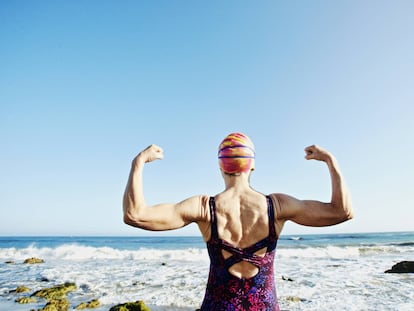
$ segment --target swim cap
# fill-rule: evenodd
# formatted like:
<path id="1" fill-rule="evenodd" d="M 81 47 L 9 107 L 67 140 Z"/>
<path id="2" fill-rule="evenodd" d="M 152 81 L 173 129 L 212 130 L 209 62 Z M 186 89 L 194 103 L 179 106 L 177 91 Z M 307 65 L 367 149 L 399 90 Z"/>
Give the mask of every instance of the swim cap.
<path id="1" fill-rule="evenodd" d="M 218 160 L 220 168 L 226 173 L 232 174 L 236 173 L 247 172 L 254 169 L 254 161 L 255 155 L 254 146 L 252 142 L 249 137 L 241 133 L 231 133 L 223 140 L 219 146 L 218 151 Z"/>

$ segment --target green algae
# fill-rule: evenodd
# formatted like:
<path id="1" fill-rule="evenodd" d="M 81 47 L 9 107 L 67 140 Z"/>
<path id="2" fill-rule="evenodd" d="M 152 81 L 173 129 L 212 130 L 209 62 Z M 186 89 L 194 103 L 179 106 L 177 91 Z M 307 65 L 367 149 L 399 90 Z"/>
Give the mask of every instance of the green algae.
<path id="1" fill-rule="evenodd" d="M 87 308 L 87 303 L 83 302 L 81 303 L 74 308 L 77 310 L 82 310 Z"/>
<path id="2" fill-rule="evenodd" d="M 37 310 L 40 311 L 68 311 L 70 306 L 70 305 L 69 301 L 65 298 L 61 299 L 53 299 L 49 301 L 48 302 L 43 308 Z"/>
<path id="3" fill-rule="evenodd" d="M 39 290 L 33 293 L 31 296 L 40 297 L 45 299 L 49 301 L 51 300 L 62 299 L 66 298 L 66 293 L 73 291 L 77 289 L 75 283 L 65 283 L 49 288 L 47 288 Z"/>
<path id="4" fill-rule="evenodd" d="M 150 311 L 150 308 L 146 306 L 144 302 L 142 301 L 138 301 L 134 302 L 129 302 L 121 304 L 111 307 L 109 311 Z"/>
<path id="5" fill-rule="evenodd" d="M 15 302 L 21 304 L 26 304 L 33 303 L 37 302 L 37 299 L 33 297 L 21 297 L 16 299 L 15 298 Z"/>
<path id="6" fill-rule="evenodd" d="M 66 294 L 77 289 L 75 283 L 68 283 L 70 282 L 58 285 L 52 287 L 39 290 L 33 293 L 31 296 L 43 298 L 48 301 L 46 305 L 42 308 L 37 311 L 68 311 L 70 306 L 69 302 L 66 298 Z"/>
<path id="7" fill-rule="evenodd" d="M 305 299 L 295 296 L 287 296 L 286 299 L 287 301 L 296 303 L 301 302 L 307 301 Z"/>
<path id="8" fill-rule="evenodd" d="M 25 293 L 30 291 L 30 289 L 28 287 L 24 286 L 19 286 L 15 289 L 10 291 L 9 293 Z"/>
<path id="9" fill-rule="evenodd" d="M 67 293 L 77 290 L 77 287 L 75 283 L 68 282 L 66 283 L 57 285 L 52 287 L 40 289 L 36 291 L 28 297 L 15 298 L 15 302 L 21 304 L 37 303 L 38 302 L 37 298 L 42 298 L 48 301 L 43 308 L 37 309 L 32 309 L 32 311 L 68 311 L 72 309 L 78 310 L 99 308 L 102 305 L 98 299 L 94 299 L 88 302 L 83 302 L 74 308 L 71 305 L 66 296 Z M 111 307 L 109 311 L 150 311 L 150 309 L 142 300 L 134 302 L 127 302 Z M 31 290 L 25 286 L 20 286 L 15 289 L 10 291 L 9 293 L 25 293 Z"/>
<path id="10" fill-rule="evenodd" d="M 100 302 L 98 301 L 100 300 L 95 299 L 93 300 L 89 302 L 88 301 L 87 308 L 97 308 L 101 306 Z"/>
<path id="11" fill-rule="evenodd" d="M 44 263 L 44 260 L 39 258 L 33 257 L 31 258 L 26 258 L 28 259 L 24 260 L 24 264 L 37 264 Z"/>
<path id="12" fill-rule="evenodd" d="M 76 307 L 75 308 L 76 310 L 91 309 L 100 307 L 101 305 L 99 301 L 100 300 L 95 299 L 88 302 L 87 303 L 83 302 Z"/>

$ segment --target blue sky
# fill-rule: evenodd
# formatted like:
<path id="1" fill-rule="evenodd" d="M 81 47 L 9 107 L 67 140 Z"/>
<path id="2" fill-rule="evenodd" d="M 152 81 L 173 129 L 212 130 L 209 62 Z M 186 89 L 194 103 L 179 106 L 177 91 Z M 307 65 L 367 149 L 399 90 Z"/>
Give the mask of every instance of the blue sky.
<path id="1" fill-rule="evenodd" d="M 350 1 L 0 1 L 0 235 L 143 235 L 149 233 L 123 225 L 122 219 L 122 196 L 133 156 L 152 142 L 165 148 L 165 159 L 146 166 L 144 174 L 146 203 L 174 202 L 196 194 L 214 194 L 221 191 L 223 186 L 216 159 L 217 146 L 228 133 L 241 130 L 251 137 L 256 147 L 256 169 L 251 178 L 252 186 L 263 193 L 284 192 L 301 199 L 330 200 L 330 182 L 328 172 L 323 163 L 304 160 L 303 148 L 314 143 L 327 148 L 337 157 L 351 192 L 356 218 L 333 228 L 308 228 L 293 224 L 287 224 L 283 233 L 290 234 L 413 230 L 413 201 L 412 190 L 414 175 L 413 154 L 414 118 L 414 3 L 410 1 Z M 198 234 L 195 225 L 165 234 L 176 235 Z"/>

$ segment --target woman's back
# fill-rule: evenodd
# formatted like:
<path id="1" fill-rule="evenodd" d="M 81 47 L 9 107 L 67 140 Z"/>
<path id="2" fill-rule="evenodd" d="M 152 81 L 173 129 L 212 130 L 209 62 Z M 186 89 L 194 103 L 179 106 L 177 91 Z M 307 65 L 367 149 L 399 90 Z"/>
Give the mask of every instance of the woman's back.
<path id="1" fill-rule="evenodd" d="M 226 191 L 209 200 L 211 228 L 211 236 L 207 243 L 210 260 L 210 272 L 205 296 L 201 310 L 247 310 L 251 311 L 278 310 L 274 281 L 273 263 L 277 239 L 274 223 L 274 211 L 271 199 L 250 189 L 242 191 L 238 188 L 229 187 Z"/>
<path id="2" fill-rule="evenodd" d="M 240 192 L 232 188 L 217 195 L 215 199 L 219 236 L 223 239 L 238 247 L 247 247 L 268 235 L 268 213 L 266 196 L 251 189 Z"/>
<path id="3" fill-rule="evenodd" d="M 241 192 L 232 188 L 223 192 L 215 197 L 215 201 L 217 224 L 218 237 L 233 246 L 243 249 L 249 247 L 266 238 L 269 234 L 269 226 L 268 207 L 266 197 L 262 194 L 255 191 L 250 188 Z M 258 268 L 250 263 L 242 261 L 230 267 L 230 273 L 238 277 L 251 277 L 257 274 Z M 266 252 L 266 248 L 262 248 L 254 254 L 263 257 Z M 232 256 L 228 251 L 224 250 L 222 252 L 224 259 Z"/>

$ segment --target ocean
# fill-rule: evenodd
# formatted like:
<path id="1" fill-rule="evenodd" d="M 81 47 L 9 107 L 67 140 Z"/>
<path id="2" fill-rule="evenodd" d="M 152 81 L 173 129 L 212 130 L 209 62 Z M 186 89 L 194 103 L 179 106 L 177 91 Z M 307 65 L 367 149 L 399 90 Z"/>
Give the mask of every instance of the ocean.
<path id="1" fill-rule="evenodd" d="M 83 302 L 98 299 L 102 305 L 96 311 L 109 310 L 111 306 L 124 302 L 142 300 L 154 311 L 176 310 L 185 311 L 194 310 L 199 307 L 203 298 L 208 273 L 209 261 L 202 237 L 0 237 L 0 311 L 20 311 L 37 310 L 46 304 L 42 300 L 28 304 L 17 304 L 15 298 L 27 296 L 37 290 L 68 282 L 75 282 L 77 290 L 67 294 L 72 308 Z M 414 310 L 414 274 L 387 274 L 383 272 L 402 260 L 414 260 L 414 232 L 372 233 L 283 236 L 279 239 L 275 262 L 275 278 L 281 310 Z M 23 264 L 24 259 L 37 256 L 45 261 L 41 264 Z M 29 293 L 16 294 L 9 292 L 22 285 L 30 289 Z"/>

